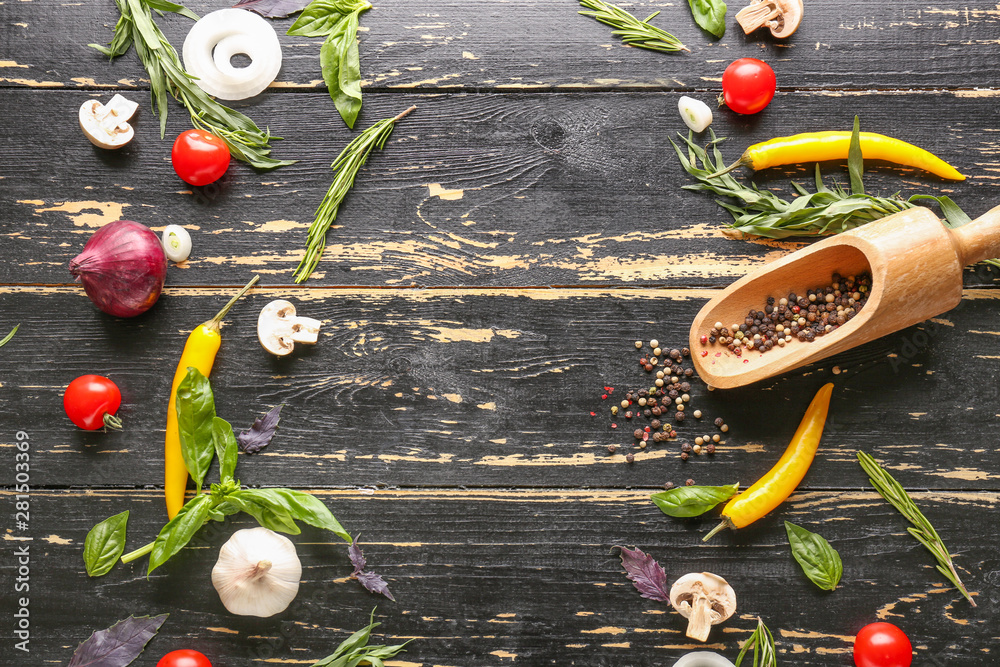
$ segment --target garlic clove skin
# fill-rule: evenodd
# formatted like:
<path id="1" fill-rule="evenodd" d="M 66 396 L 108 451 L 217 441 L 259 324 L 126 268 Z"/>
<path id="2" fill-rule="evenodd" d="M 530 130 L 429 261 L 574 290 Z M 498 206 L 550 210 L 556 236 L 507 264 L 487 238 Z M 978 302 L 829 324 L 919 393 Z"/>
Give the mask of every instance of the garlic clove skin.
<path id="1" fill-rule="evenodd" d="M 707 129 L 713 120 L 713 114 L 709 106 L 702 101 L 686 96 L 682 96 L 678 102 L 678 109 L 684 123 L 691 130 L 699 133 Z"/>
<path id="2" fill-rule="evenodd" d="M 266 528 L 258 528 L 238 530 L 221 549 L 219 558 L 212 572 L 212 582 L 227 610 L 236 615 L 269 617 L 284 611 L 296 596 L 301 576 L 301 565 L 292 542 L 285 537 Z"/>

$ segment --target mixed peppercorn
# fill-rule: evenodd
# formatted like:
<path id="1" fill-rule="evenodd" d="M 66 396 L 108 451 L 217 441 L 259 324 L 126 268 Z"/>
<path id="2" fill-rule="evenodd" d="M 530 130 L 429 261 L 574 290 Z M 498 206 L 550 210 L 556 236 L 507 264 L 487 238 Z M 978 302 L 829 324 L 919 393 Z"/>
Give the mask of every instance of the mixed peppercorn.
<path id="1" fill-rule="evenodd" d="M 690 358 L 690 351 L 687 347 L 665 350 L 656 339 L 649 341 L 649 348 L 639 359 L 639 365 L 648 373 L 656 373 L 651 387 L 627 391 L 622 399 L 610 409 L 612 416 L 628 419 L 647 419 L 649 424 L 635 429 L 632 433 L 637 448 L 644 451 L 650 443 L 673 442 L 677 437 L 677 432 L 669 420 L 676 424 L 682 423 L 689 415 L 700 420 L 703 416 L 701 410 L 688 411 L 695 371 L 691 366 L 685 367 L 685 359 Z M 688 443 L 681 444 L 680 459 L 687 461 L 692 454 L 714 454 L 722 436 L 698 436 L 694 446 Z M 728 431 L 728 427 L 720 417 L 713 422 L 717 428 L 724 433 Z M 604 387 L 603 399 L 608 399 L 615 390 L 611 387 Z M 609 454 L 618 453 L 619 445 L 611 444 L 606 447 Z M 630 464 L 636 460 L 633 452 L 627 452 L 624 459 Z M 642 350 L 645 346 L 643 341 L 635 341 L 635 349 Z M 617 428 L 618 423 L 612 423 L 612 428 Z"/>
<path id="2" fill-rule="evenodd" d="M 764 309 L 760 311 L 751 309 L 742 323 L 734 323 L 731 328 L 726 327 L 718 321 L 709 333 L 701 336 L 701 344 L 719 344 L 725 346 L 737 356 L 741 356 L 744 350 L 756 350 L 762 353 L 777 347 L 783 347 L 793 341 L 810 342 L 837 329 L 855 317 L 867 302 L 872 285 L 870 273 L 844 277 L 833 273 L 831 285 L 807 291 L 806 295 L 799 295 L 793 292 L 777 300 L 773 297 L 768 297 Z"/>

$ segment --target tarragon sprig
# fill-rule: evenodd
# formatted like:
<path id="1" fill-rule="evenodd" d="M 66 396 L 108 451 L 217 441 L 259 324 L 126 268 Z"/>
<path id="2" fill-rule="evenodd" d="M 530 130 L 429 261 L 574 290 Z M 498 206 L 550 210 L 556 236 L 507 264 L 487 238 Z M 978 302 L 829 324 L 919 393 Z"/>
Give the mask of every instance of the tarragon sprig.
<path id="1" fill-rule="evenodd" d="M 409 642 L 398 645 L 369 645 L 371 631 L 382 624 L 373 620 L 375 611 L 373 609 L 369 625 L 354 633 L 340 644 L 334 653 L 327 657 L 314 663 L 311 667 L 346 667 L 358 665 L 363 663 L 372 667 L 384 667 L 384 661 L 393 657 L 402 651 Z"/>
<path id="2" fill-rule="evenodd" d="M 745 643 L 737 657 L 735 665 L 739 667 L 748 651 L 752 646 L 753 650 L 752 667 L 777 667 L 775 643 L 773 635 L 759 616 L 757 627 Z"/>
<path id="3" fill-rule="evenodd" d="M 662 52 L 690 51 L 677 37 L 659 28 L 647 23 L 661 12 L 656 11 L 645 19 L 641 20 L 617 6 L 601 0 L 580 0 L 581 5 L 592 11 L 580 11 L 579 14 L 591 17 L 613 28 L 612 34 L 620 37 L 627 45 Z"/>
<path id="4" fill-rule="evenodd" d="M 301 283 L 308 279 L 318 265 L 325 248 L 327 232 L 336 219 L 340 204 L 350 190 L 359 171 L 375 147 L 382 149 L 392 132 L 396 123 L 414 110 L 417 106 L 412 106 L 396 116 L 380 120 L 359 134 L 345 147 L 331 166 L 336 173 L 332 183 L 316 211 L 314 220 L 309 227 L 306 252 L 294 273 L 294 282 Z"/>
<path id="5" fill-rule="evenodd" d="M 906 530 L 929 550 L 938 561 L 937 569 L 960 591 L 973 607 L 977 606 L 975 602 L 959 577 L 950 553 L 939 535 L 909 495 L 897 481 L 869 455 L 862 451 L 857 451 L 857 457 L 860 464 L 869 477 L 871 483 L 883 498 L 896 508 L 913 525 Z"/>
<path id="6" fill-rule="evenodd" d="M 8 343 L 14 336 L 17 332 L 19 328 L 20 324 L 18 324 L 4 337 L 0 341 L 0 347 Z"/>
<path id="7" fill-rule="evenodd" d="M 133 44 L 149 76 L 152 101 L 159 114 L 161 138 L 165 136 L 168 107 L 167 92 L 188 109 L 193 126 L 220 136 L 229 148 L 233 156 L 261 169 L 271 169 L 295 162 L 270 158 L 270 141 L 281 137 L 272 137 L 267 130 L 261 130 L 249 117 L 219 103 L 197 86 L 193 78 L 184 68 L 176 51 L 163 34 L 153 19 L 151 11 L 172 12 L 197 20 L 198 16 L 182 5 L 164 0 L 115 0 L 121 14 L 108 47 L 96 44 L 88 45 L 113 59 L 125 54 Z"/>

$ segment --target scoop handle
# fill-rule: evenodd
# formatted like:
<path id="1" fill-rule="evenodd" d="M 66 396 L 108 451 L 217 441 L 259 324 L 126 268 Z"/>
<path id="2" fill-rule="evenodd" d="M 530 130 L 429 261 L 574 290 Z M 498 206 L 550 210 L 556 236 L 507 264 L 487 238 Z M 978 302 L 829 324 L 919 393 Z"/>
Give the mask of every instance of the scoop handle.
<path id="1" fill-rule="evenodd" d="M 972 222 L 951 230 L 952 238 L 963 266 L 967 266 L 987 259 L 1000 257 L 1000 206 L 996 206 Z"/>

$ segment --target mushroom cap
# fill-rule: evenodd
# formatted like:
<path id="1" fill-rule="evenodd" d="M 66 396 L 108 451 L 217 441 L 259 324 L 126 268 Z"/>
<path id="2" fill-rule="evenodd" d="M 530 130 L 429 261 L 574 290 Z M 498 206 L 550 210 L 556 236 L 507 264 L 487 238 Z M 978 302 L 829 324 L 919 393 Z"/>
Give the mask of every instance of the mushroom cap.
<path id="1" fill-rule="evenodd" d="M 677 612 L 687 619 L 690 615 L 692 610 L 692 600 L 697 595 L 704 595 L 710 600 L 712 625 L 719 624 L 732 616 L 736 608 L 736 597 L 735 592 L 725 579 L 712 573 L 703 572 L 687 574 L 681 577 L 672 585 L 669 596 L 671 604 Z"/>
<path id="2" fill-rule="evenodd" d="M 291 302 L 284 300 L 274 300 L 266 305 L 260 313 L 258 320 L 258 337 L 261 344 L 265 349 L 275 355 L 282 356 L 290 354 L 294 348 L 294 342 L 290 335 L 291 331 L 287 321 L 295 317 L 295 307 Z"/>
<path id="3" fill-rule="evenodd" d="M 127 144 L 134 136 L 134 128 L 127 122 L 134 114 L 138 105 L 117 94 L 105 106 L 97 99 L 86 100 L 81 106 L 78 113 L 78 118 L 81 129 L 87 138 L 96 146 L 107 149 L 117 149 Z"/>
<path id="4" fill-rule="evenodd" d="M 772 0 L 781 11 L 779 15 L 774 21 L 769 23 L 770 33 L 777 38 L 784 38 L 788 37 L 794 33 L 800 25 L 803 14 L 803 4 L 802 0 Z"/>

